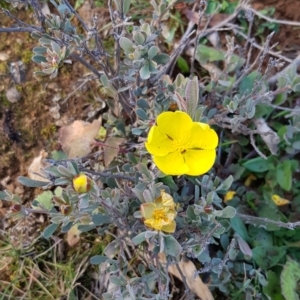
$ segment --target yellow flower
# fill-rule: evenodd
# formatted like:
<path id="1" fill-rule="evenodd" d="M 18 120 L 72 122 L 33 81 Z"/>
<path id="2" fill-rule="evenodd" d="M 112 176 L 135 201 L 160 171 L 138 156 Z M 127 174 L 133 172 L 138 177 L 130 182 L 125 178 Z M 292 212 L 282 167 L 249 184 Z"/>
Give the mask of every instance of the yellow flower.
<path id="1" fill-rule="evenodd" d="M 147 150 L 153 156 L 153 160 L 157 167 L 164 173 L 168 175 L 181 175 L 185 174 L 195 176 L 203 174 L 210 170 L 215 162 L 216 152 L 215 150 L 218 144 L 218 137 L 215 131 L 210 128 L 208 124 L 197 122 L 193 122 L 191 118 L 187 113 L 180 111 L 174 112 L 163 112 L 157 117 L 156 124 L 152 126 L 149 132 L 147 141 L 145 144 Z"/>
<path id="2" fill-rule="evenodd" d="M 274 194 L 273 196 L 272 194 L 272 199 L 274 203 L 278 206 L 282 206 L 290 203 L 291 202 L 287 199 L 283 198 L 278 195 Z"/>
<path id="3" fill-rule="evenodd" d="M 253 181 L 257 179 L 253 174 L 250 174 L 246 179 L 244 183 L 245 186 L 249 187 L 252 183 Z"/>
<path id="4" fill-rule="evenodd" d="M 83 173 L 80 173 L 80 174 L 73 178 L 73 187 L 76 192 L 81 193 L 86 193 L 90 191 L 92 187 L 92 182 L 91 178 L 90 178 Z"/>
<path id="5" fill-rule="evenodd" d="M 176 217 L 177 213 L 175 209 L 176 205 L 172 197 L 168 194 L 161 190 L 161 196 L 157 198 L 154 202 L 150 202 L 142 204 L 140 210 L 141 208 L 141 213 L 144 219 L 144 224 L 149 227 L 154 229 L 164 231 L 169 233 L 173 233 L 176 228 L 176 224 L 174 220 Z"/>
<path id="6" fill-rule="evenodd" d="M 225 194 L 224 198 L 224 202 L 226 202 L 232 200 L 236 193 L 235 191 L 229 191 Z"/>

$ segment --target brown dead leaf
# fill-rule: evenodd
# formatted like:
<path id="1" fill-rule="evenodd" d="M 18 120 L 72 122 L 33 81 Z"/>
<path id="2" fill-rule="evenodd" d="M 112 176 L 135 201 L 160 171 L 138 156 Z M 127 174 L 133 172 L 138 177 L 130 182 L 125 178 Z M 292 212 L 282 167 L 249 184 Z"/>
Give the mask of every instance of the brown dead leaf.
<path id="1" fill-rule="evenodd" d="M 78 229 L 78 224 L 74 225 L 69 229 L 69 230 L 67 234 L 67 242 L 70 247 L 74 247 L 80 240 L 80 233 L 81 233 Z"/>
<path id="2" fill-rule="evenodd" d="M 209 19 L 209 23 L 208 25 L 209 27 L 213 27 L 227 19 L 229 15 L 220 13 L 221 14 L 215 14 Z M 192 23 L 198 24 L 199 20 L 199 13 L 186 8 L 182 10 L 183 13 L 189 21 L 194 22 Z M 208 21 L 206 17 L 202 17 L 200 26 L 202 27 L 206 25 L 207 21 Z"/>
<path id="3" fill-rule="evenodd" d="M 199 276 L 195 276 L 197 270 L 195 266 L 192 261 L 191 261 L 187 258 L 182 258 L 180 262 L 179 261 L 178 266 L 180 269 L 182 274 L 184 275 L 186 283 L 191 291 L 195 294 L 202 300 L 214 300 L 213 296 L 208 287 L 206 284 L 204 284 Z M 182 280 L 182 277 L 175 264 L 168 267 L 168 269 L 169 273 L 175 276 L 181 280 Z M 161 263 L 166 264 L 166 259 L 164 254 L 160 252 L 159 256 L 160 260 Z"/>
<path id="4" fill-rule="evenodd" d="M 119 147 L 125 140 L 124 138 L 114 137 L 108 137 L 103 148 L 104 154 L 104 163 L 107 168 L 109 165 L 118 154 L 119 152 Z"/>
<path id="5" fill-rule="evenodd" d="M 42 149 L 38 157 L 35 157 L 32 162 L 28 168 L 28 174 L 31 179 L 40 181 L 49 182 L 48 180 L 41 176 L 39 175 L 42 175 L 41 170 L 41 169 L 45 168 L 48 164 L 45 160 L 45 159 L 48 155 L 48 153 L 43 150 Z"/>
<path id="6" fill-rule="evenodd" d="M 91 151 L 92 147 L 91 145 L 98 133 L 99 129 L 101 125 L 100 121 L 96 120 L 92 123 L 76 120 L 71 125 L 62 127 L 59 132 L 59 142 L 61 143 L 63 150 L 68 154 L 68 158 L 72 158 L 81 157 L 88 155 Z"/>

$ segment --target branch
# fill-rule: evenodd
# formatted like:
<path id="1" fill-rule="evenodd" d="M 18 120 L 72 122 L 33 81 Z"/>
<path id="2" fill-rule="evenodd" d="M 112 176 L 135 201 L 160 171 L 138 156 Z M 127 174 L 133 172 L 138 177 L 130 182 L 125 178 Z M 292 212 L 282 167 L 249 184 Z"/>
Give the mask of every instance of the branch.
<path id="1" fill-rule="evenodd" d="M 275 23 L 279 24 L 295 26 L 300 26 L 300 22 L 290 21 L 284 20 L 280 20 L 272 18 L 269 17 L 260 13 L 254 9 L 247 5 L 246 7 L 246 5 L 242 7 L 244 10 L 248 10 L 252 12 L 254 14 L 261 18 L 266 20 L 267 21 L 271 23 Z"/>
<path id="2" fill-rule="evenodd" d="M 290 222 L 286 223 L 281 221 L 277 221 L 271 220 L 267 218 L 264 218 L 252 216 L 239 213 L 236 214 L 239 218 L 247 223 L 251 223 L 253 225 L 259 226 L 274 225 L 279 227 L 288 229 L 293 230 L 297 227 L 300 227 L 300 221 L 294 222 Z"/>
<path id="3" fill-rule="evenodd" d="M 38 30 L 34 28 L 30 28 L 16 27 L 7 27 L 5 28 L 0 28 L 0 33 L 3 32 L 31 32 L 29 33 L 36 31 L 41 31 L 42 33 L 43 29 L 41 28 Z"/>

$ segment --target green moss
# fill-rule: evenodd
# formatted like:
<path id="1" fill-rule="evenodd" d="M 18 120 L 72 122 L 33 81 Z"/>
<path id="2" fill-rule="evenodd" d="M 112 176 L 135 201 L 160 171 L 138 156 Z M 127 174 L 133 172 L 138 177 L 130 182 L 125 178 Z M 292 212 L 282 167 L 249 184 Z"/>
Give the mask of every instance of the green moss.
<path id="1" fill-rule="evenodd" d="M 22 62 L 25 64 L 27 64 L 31 62 L 32 55 L 32 51 L 27 49 L 27 50 L 22 51 L 21 58 Z"/>
<path id="2" fill-rule="evenodd" d="M 7 64 L 5 62 L 1 62 L 0 65 L 0 73 L 6 73 L 7 71 Z"/>
<path id="3" fill-rule="evenodd" d="M 0 92 L 0 99 L 1 105 L 3 105 L 5 107 L 9 107 L 11 103 L 7 100 L 5 93 L 6 92 L 2 92 L 1 94 Z"/>
<path id="4" fill-rule="evenodd" d="M 53 124 L 51 124 L 49 125 L 43 129 L 41 131 L 41 135 L 46 139 L 48 139 L 56 133 L 57 129 L 55 125 Z"/>
<path id="5" fill-rule="evenodd" d="M 103 45 L 106 51 L 110 54 L 114 53 L 115 40 L 114 39 L 112 36 L 110 36 L 104 40 L 103 41 Z"/>
<path id="6" fill-rule="evenodd" d="M 17 56 L 21 56 L 23 51 L 22 52 L 23 48 L 22 45 L 16 42 L 12 44 L 13 48 L 12 47 L 13 53 Z"/>

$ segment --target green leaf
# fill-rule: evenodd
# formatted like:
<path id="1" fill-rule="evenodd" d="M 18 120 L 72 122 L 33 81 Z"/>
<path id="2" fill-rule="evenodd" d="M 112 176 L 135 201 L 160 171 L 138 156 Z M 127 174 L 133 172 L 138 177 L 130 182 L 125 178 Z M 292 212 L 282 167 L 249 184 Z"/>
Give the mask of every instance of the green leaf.
<path id="1" fill-rule="evenodd" d="M 140 244 L 146 240 L 146 232 L 143 232 L 139 234 L 132 239 L 132 241 L 135 245 L 139 245 Z"/>
<path id="2" fill-rule="evenodd" d="M 137 33 L 133 34 L 133 40 L 139 45 L 143 45 L 146 39 L 145 35 L 141 32 L 135 32 Z"/>
<path id="3" fill-rule="evenodd" d="M 145 110 L 150 109 L 150 105 L 149 104 L 145 99 L 141 98 L 137 100 L 137 106 Z"/>
<path id="4" fill-rule="evenodd" d="M 90 258 L 90 263 L 94 265 L 100 264 L 104 262 L 108 259 L 108 257 L 100 255 L 96 255 Z"/>
<path id="5" fill-rule="evenodd" d="M 45 191 L 39 195 L 38 196 L 35 200 L 39 203 L 40 203 L 42 207 L 50 211 L 53 206 L 52 197 L 53 199 L 53 193 L 50 191 Z"/>
<path id="6" fill-rule="evenodd" d="M 183 57 L 179 56 L 177 60 L 177 65 L 181 72 L 182 73 L 189 73 L 190 71 L 189 65 L 185 59 Z"/>
<path id="7" fill-rule="evenodd" d="M 47 62 L 46 57 L 45 57 L 42 55 L 35 55 L 32 57 L 32 61 L 39 64 L 42 62 Z"/>
<path id="8" fill-rule="evenodd" d="M 145 111 L 141 108 L 137 108 L 136 111 L 136 113 L 139 118 L 139 119 L 144 120 L 148 120 L 148 117 Z"/>
<path id="9" fill-rule="evenodd" d="M 292 186 L 292 169 L 291 162 L 290 160 L 286 160 L 282 162 L 284 163 L 279 163 L 276 168 L 276 176 L 277 182 L 283 190 L 288 191 L 290 191 Z"/>
<path id="10" fill-rule="evenodd" d="M 47 48 L 45 47 L 34 47 L 33 49 L 33 53 L 38 55 L 42 55 L 47 53 Z"/>
<path id="11" fill-rule="evenodd" d="M 300 298 L 299 297 L 296 292 L 298 283 L 300 279 L 300 267 L 298 263 L 296 261 L 289 259 L 284 266 L 283 270 L 280 277 L 282 293 L 286 300 L 297 300 Z"/>
<path id="12" fill-rule="evenodd" d="M 167 54 L 163 53 L 159 54 L 152 58 L 152 60 L 156 62 L 158 64 L 163 64 L 163 65 L 169 62 L 170 58 Z"/>
<path id="13" fill-rule="evenodd" d="M 149 62 L 146 62 L 144 66 L 141 68 L 139 74 L 140 72 L 140 75 L 141 79 L 145 80 L 149 78 L 150 78 Z"/>
<path id="14" fill-rule="evenodd" d="M 148 57 L 151 59 L 155 57 L 159 52 L 159 48 L 156 46 L 152 46 L 148 51 Z"/>
<path id="15" fill-rule="evenodd" d="M 62 160 L 64 160 L 68 158 L 68 155 L 63 151 L 59 150 L 57 151 L 55 150 L 51 152 L 51 157 L 52 159 L 57 161 Z"/>
<path id="16" fill-rule="evenodd" d="M 92 216 L 92 220 L 95 225 L 101 225 L 109 223 L 111 223 L 111 218 L 109 216 L 102 214 L 93 214 Z"/>
<path id="17" fill-rule="evenodd" d="M 167 255 L 171 255 L 171 256 L 175 257 L 179 256 L 182 251 L 182 247 L 181 246 L 175 238 L 171 235 L 166 235 L 168 236 L 164 236 L 164 248 Z"/>
<path id="18" fill-rule="evenodd" d="M 234 179 L 232 175 L 228 176 L 216 189 L 216 191 L 220 193 L 220 192 L 224 192 L 228 191 L 232 184 Z"/>
<path id="19" fill-rule="evenodd" d="M 260 80 L 262 76 L 259 72 L 255 71 L 254 71 L 250 73 L 250 74 L 243 78 L 239 86 L 239 93 L 241 96 L 245 94 L 247 95 L 248 94 L 252 93 L 253 88 L 256 80 Z"/>
<path id="20" fill-rule="evenodd" d="M 122 1 L 123 5 L 123 13 L 125 16 L 128 12 L 130 7 L 131 1 L 132 0 L 124 0 Z"/>
<path id="21" fill-rule="evenodd" d="M 128 54 L 134 52 L 133 43 L 131 40 L 125 37 L 121 37 L 119 40 L 120 47 L 124 50 L 126 54 Z"/>
<path id="22" fill-rule="evenodd" d="M 234 217 L 236 214 L 236 210 L 235 208 L 231 206 L 229 206 L 225 207 L 222 211 L 222 218 L 230 218 L 230 219 Z"/>
<path id="23" fill-rule="evenodd" d="M 248 232 L 245 225 L 239 217 L 235 216 L 230 221 L 231 226 L 234 230 L 237 233 L 246 241 L 249 243 L 252 241 L 248 234 Z"/>
<path id="24" fill-rule="evenodd" d="M 266 270 L 276 265 L 286 254 L 286 247 L 268 246 L 259 246 L 252 249 L 253 257 L 253 258 L 258 265 L 260 267 L 265 270 Z"/>
<path id="25" fill-rule="evenodd" d="M 27 177 L 21 176 L 19 176 L 17 180 L 23 185 L 29 187 L 41 187 L 46 186 L 51 182 L 40 181 L 34 180 Z"/>
<path id="26" fill-rule="evenodd" d="M 225 56 L 223 52 L 212 47 L 210 47 L 203 45 L 199 45 L 197 48 L 196 56 L 198 60 L 201 64 L 205 64 L 208 62 L 210 62 L 224 60 Z"/>
<path id="27" fill-rule="evenodd" d="M 45 228 L 42 234 L 45 239 L 49 239 L 53 234 L 57 228 L 58 228 L 59 224 L 53 224 L 55 223 L 51 224 Z"/>
<path id="28" fill-rule="evenodd" d="M 178 186 L 175 182 L 173 178 L 173 176 L 167 175 L 169 176 L 165 176 L 161 178 L 160 177 L 160 181 L 164 183 L 164 185 L 168 186 L 170 188 L 171 192 L 175 192 L 178 191 L 179 187 Z"/>
<path id="29" fill-rule="evenodd" d="M 242 164 L 242 166 L 243 166 L 250 171 L 258 173 L 260 173 L 268 171 L 269 167 L 268 161 L 264 159 L 261 157 L 257 157 L 252 159 L 251 159 Z"/>
<path id="30" fill-rule="evenodd" d="M 270 270 L 267 273 L 267 280 L 268 284 L 267 285 L 263 287 L 263 291 L 266 296 L 267 296 L 269 300 L 284 300 L 284 298 L 281 293 L 280 282 L 278 274 Z"/>
<path id="31" fill-rule="evenodd" d="M 194 122 L 195 120 L 195 114 L 197 107 L 199 99 L 199 87 L 198 78 L 195 76 L 192 80 L 188 80 L 185 90 L 185 94 L 187 106 L 187 112 L 191 117 L 193 120 Z"/>
<path id="32" fill-rule="evenodd" d="M 292 86 L 292 90 L 295 92 L 299 92 L 300 90 L 300 76 L 296 75 L 296 76 L 293 81 L 291 85 Z"/>
<path id="33" fill-rule="evenodd" d="M 88 225 L 83 225 L 85 224 L 81 225 L 82 224 L 78 225 L 78 230 L 81 232 L 87 232 L 93 230 L 96 226 L 94 224 Z"/>

